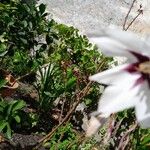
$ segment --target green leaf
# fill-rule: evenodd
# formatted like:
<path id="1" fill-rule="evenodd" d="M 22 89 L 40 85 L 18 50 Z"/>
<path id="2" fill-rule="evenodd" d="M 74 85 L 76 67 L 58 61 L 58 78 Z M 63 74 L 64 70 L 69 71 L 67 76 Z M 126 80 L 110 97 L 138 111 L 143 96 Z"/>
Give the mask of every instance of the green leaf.
<path id="1" fill-rule="evenodd" d="M 28 24 L 26 20 L 24 20 L 23 23 L 24 27 L 27 27 Z"/>
<path id="2" fill-rule="evenodd" d="M 29 22 L 29 26 L 31 30 L 33 27 L 33 26 L 32 22 Z"/>
<path id="3" fill-rule="evenodd" d="M 5 101 L 0 101 L 0 112 L 3 113 L 5 108 L 7 105 Z"/>
<path id="4" fill-rule="evenodd" d="M 67 88 L 71 88 L 73 85 L 74 87 L 74 85 L 76 82 L 76 77 L 71 77 L 68 81 L 66 86 Z"/>
<path id="5" fill-rule="evenodd" d="M 11 127 L 10 127 L 9 123 L 7 123 L 7 127 L 6 136 L 9 138 L 7 139 L 11 139 L 12 133 Z"/>
<path id="6" fill-rule="evenodd" d="M 47 46 L 47 44 L 42 44 L 41 48 L 40 46 L 39 52 L 42 52 L 46 50 Z"/>
<path id="7" fill-rule="evenodd" d="M 7 105 L 8 104 L 4 101 L 0 101 L 0 107 L 1 107 L 5 108 Z"/>
<path id="8" fill-rule="evenodd" d="M 4 51 L 6 52 L 2 52 L 0 53 L 0 57 L 6 56 L 4 55 L 7 54 L 8 51 Z"/>
<path id="9" fill-rule="evenodd" d="M 0 121 L 0 132 L 7 126 L 7 122 L 5 120 L 1 120 L 3 121 Z"/>
<path id="10" fill-rule="evenodd" d="M 45 4 L 40 4 L 39 9 L 41 14 L 43 14 L 45 12 L 46 6 Z"/>
<path id="11" fill-rule="evenodd" d="M 13 62 L 16 63 L 23 61 L 22 60 L 22 58 L 19 52 L 15 52 L 13 59 Z"/>
<path id="12" fill-rule="evenodd" d="M 22 101 L 15 101 L 17 102 L 13 105 L 12 110 L 12 112 L 19 110 L 20 110 L 26 106 L 26 103 L 25 102 L 21 100 Z"/>
<path id="13" fill-rule="evenodd" d="M 68 68 L 67 69 L 67 78 L 72 77 L 73 76 L 73 72 L 72 69 Z"/>
<path id="14" fill-rule="evenodd" d="M 8 81 L 4 79 L 0 79 L 0 88 L 2 88 L 5 84 L 6 86 L 6 84 Z"/>
<path id="15" fill-rule="evenodd" d="M 31 10 L 29 6 L 26 5 L 28 4 L 23 4 L 24 7 L 27 12 L 31 12 Z"/>
<path id="16" fill-rule="evenodd" d="M 49 92 L 45 92 L 44 90 L 44 94 L 50 97 L 55 97 L 54 94 L 53 94 Z"/>
<path id="17" fill-rule="evenodd" d="M 0 46 L 0 51 L 4 51 L 7 47 L 4 43 L 1 43 Z"/>
<path id="18" fill-rule="evenodd" d="M 19 39 L 25 44 L 28 44 L 26 39 L 22 38 Z"/>
<path id="19" fill-rule="evenodd" d="M 142 145 L 146 145 L 146 144 L 150 143 L 150 135 L 149 135 L 145 137 L 144 138 L 141 143 Z"/>
<path id="20" fill-rule="evenodd" d="M 49 14 L 47 13 L 45 13 L 41 16 L 44 17 L 45 17 Z"/>
<path id="21" fill-rule="evenodd" d="M 92 100 L 90 99 L 86 99 L 85 102 L 86 105 L 88 105 L 92 103 Z"/>
<path id="22" fill-rule="evenodd" d="M 46 36 L 46 40 L 47 44 L 51 44 L 53 42 L 53 38 L 47 34 Z"/>
<path id="23" fill-rule="evenodd" d="M 3 113 L 4 109 L 5 108 L 0 107 L 0 113 Z"/>
<path id="24" fill-rule="evenodd" d="M 7 110 L 7 116 L 10 117 L 8 116 L 13 116 L 15 112 L 15 111 L 20 110 L 27 105 L 26 104 L 24 101 L 11 101 L 7 107 L 8 107 Z"/>
<path id="25" fill-rule="evenodd" d="M 17 115 L 13 118 L 15 119 L 17 123 L 20 123 L 21 122 L 21 118 Z"/>

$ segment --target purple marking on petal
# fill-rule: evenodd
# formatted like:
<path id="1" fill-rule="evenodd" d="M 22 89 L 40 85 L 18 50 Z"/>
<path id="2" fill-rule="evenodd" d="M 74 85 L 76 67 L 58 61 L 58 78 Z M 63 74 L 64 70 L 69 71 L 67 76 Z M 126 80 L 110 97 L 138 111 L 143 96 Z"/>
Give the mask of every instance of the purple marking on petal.
<path id="1" fill-rule="evenodd" d="M 150 59 L 150 58 L 142 54 L 131 51 L 128 51 L 135 56 L 138 60 L 138 61 L 142 63 L 142 62 L 149 61 Z"/>
<path id="2" fill-rule="evenodd" d="M 134 87 L 138 85 L 143 83 L 145 80 L 141 74 L 141 77 L 137 79 L 133 86 Z"/>
<path id="3" fill-rule="evenodd" d="M 137 71 L 137 69 L 139 65 L 139 63 L 134 63 L 129 65 L 125 68 L 124 69 L 124 70 L 130 73 L 136 73 Z"/>
<path id="4" fill-rule="evenodd" d="M 140 84 L 142 84 L 143 81 L 144 83 L 145 79 L 148 83 L 150 89 L 150 74 L 147 74 L 139 71 L 138 68 L 140 63 L 138 62 L 139 63 L 134 63 L 129 65 L 122 70 L 126 71 L 127 71 L 127 72 L 132 74 L 137 73 L 141 74 L 140 78 L 138 78 L 135 82 L 133 86 L 134 87 Z"/>

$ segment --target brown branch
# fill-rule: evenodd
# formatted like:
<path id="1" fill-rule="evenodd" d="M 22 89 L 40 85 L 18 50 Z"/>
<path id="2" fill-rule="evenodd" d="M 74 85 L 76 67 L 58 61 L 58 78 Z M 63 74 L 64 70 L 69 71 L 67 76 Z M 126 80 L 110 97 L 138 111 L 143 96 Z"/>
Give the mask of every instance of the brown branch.
<path id="1" fill-rule="evenodd" d="M 133 7 L 135 2 L 137 1 L 135 0 L 133 0 L 130 7 L 128 12 L 126 16 L 125 17 L 123 25 L 123 30 L 127 31 L 129 28 L 135 21 L 140 15 L 141 14 L 143 14 L 142 6 L 141 4 L 139 10 L 138 8 L 138 13 L 129 24 L 126 28 L 126 25 L 127 21 Z"/>
<path id="2" fill-rule="evenodd" d="M 122 118 L 119 122 L 118 121 L 112 134 L 113 138 L 114 137 L 116 136 L 117 132 L 120 127 L 121 124 L 123 120 Z"/>
<path id="3" fill-rule="evenodd" d="M 106 145 L 106 142 L 107 144 L 110 139 L 112 135 L 113 131 L 115 127 L 115 120 L 116 122 L 115 114 L 112 114 L 112 115 L 109 121 L 109 125 L 104 139 L 104 145 Z"/>
<path id="4" fill-rule="evenodd" d="M 66 100 L 66 95 L 65 98 L 62 103 L 61 110 L 59 118 L 59 124 L 62 120 L 63 112 L 64 111 L 64 107 Z"/>
<path id="5" fill-rule="evenodd" d="M 90 81 L 82 91 L 75 95 L 76 97 L 77 95 L 77 100 L 75 104 L 74 102 L 74 104 L 68 113 L 65 118 L 63 118 L 62 122 L 60 122 L 57 126 L 52 129 L 53 130 L 48 133 L 48 134 L 38 141 L 38 142 L 35 146 L 34 148 L 35 150 L 39 148 L 43 142 L 44 143 L 47 142 L 53 135 L 58 129 L 58 128 L 69 120 L 72 114 L 75 110 L 76 108 L 79 104 L 83 98 L 89 91 L 92 83 L 94 82 Z M 98 68 L 98 72 L 105 64 L 105 62 L 106 58 L 103 58 Z"/>
<path id="6" fill-rule="evenodd" d="M 129 24 L 126 29 L 123 30 L 127 31 L 129 28 L 135 21 L 140 15 L 141 14 L 143 13 L 143 10 L 139 10 L 139 12 L 133 19 Z"/>
<path id="7" fill-rule="evenodd" d="M 128 144 L 130 140 L 130 139 L 129 135 L 128 135 L 124 144 L 121 150 L 125 150 L 125 149 Z"/>
<path id="8" fill-rule="evenodd" d="M 123 25 L 123 30 L 127 31 L 126 30 L 126 28 L 125 27 L 130 13 L 133 7 L 135 2 L 136 2 L 136 0 L 132 0 L 134 1 L 132 2 L 128 12 L 126 16 L 125 15 L 125 19 Z"/>
<path id="9" fill-rule="evenodd" d="M 23 79 L 33 74 L 34 73 L 36 72 L 32 71 L 24 75 L 17 78 L 16 81 L 22 80 Z"/>
<path id="10" fill-rule="evenodd" d="M 118 149 L 119 150 L 119 149 L 122 150 L 122 149 L 124 146 L 123 142 L 124 144 L 124 139 L 132 132 L 136 129 L 137 125 L 138 125 L 136 121 L 136 123 L 137 124 L 133 125 L 133 127 L 126 131 L 124 135 L 122 137 L 119 144 Z"/>
<path id="11" fill-rule="evenodd" d="M 23 75 L 17 78 L 16 81 L 22 80 L 23 79 L 37 72 L 35 71 L 37 70 L 31 70 L 30 72 Z M 40 67 L 40 69 L 48 67 L 49 63 L 45 64 L 44 65 Z"/>
<path id="12" fill-rule="evenodd" d="M 77 93 L 77 101 L 76 102 L 70 110 L 66 116 L 62 121 L 62 122 L 57 125 L 54 129 L 41 139 L 38 141 L 38 145 L 34 148 L 37 149 L 44 141 L 44 143 L 48 141 L 58 129 L 59 127 L 65 123 L 72 114 L 82 99 L 87 93 L 89 90 L 92 83 L 91 80 L 84 89 L 80 92 L 79 93 L 78 95 Z"/>

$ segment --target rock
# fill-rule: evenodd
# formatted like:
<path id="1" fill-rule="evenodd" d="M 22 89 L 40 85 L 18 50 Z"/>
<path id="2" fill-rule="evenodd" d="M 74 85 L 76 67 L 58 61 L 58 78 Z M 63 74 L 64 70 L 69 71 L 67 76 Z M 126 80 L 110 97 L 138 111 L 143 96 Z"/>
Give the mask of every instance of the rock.
<path id="1" fill-rule="evenodd" d="M 13 141 L 15 145 L 15 149 L 20 150 L 31 150 L 37 143 L 37 142 L 41 137 L 41 135 L 26 135 L 15 133 L 14 135 L 13 133 L 12 141 Z M 39 150 L 44 150 L 44 148 L 39 148 Z"/>

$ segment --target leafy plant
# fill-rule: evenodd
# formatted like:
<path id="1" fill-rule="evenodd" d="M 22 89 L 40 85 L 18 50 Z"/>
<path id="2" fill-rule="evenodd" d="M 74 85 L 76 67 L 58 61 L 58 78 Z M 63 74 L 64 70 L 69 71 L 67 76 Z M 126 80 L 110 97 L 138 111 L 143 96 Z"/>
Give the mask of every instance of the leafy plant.
<path id="1" fill-rule="evenodd" d="M 59 24 L 53 20 L 47 20 L 46 6 L 43 4 L 37 5 L 26 2 L 23 0 L 4 0 L 0 2 L 0 23 L 1 27 L 0 34 L 0 58 L 1 68 L 6 70 L 16 77 L 29 77 L 30 83 L 26 85 L 32 86 L 31 81 L 31 73 L 38 74 L 34 80 L 36 91 L 32 92 L 23 92 L 22 97 L 30 96 L 34 94 L 39 98 L 33 98 L 32 103 L 36 101 L 40 106 L 27 111 L 33 111 L 33 113 L 29 113 L 32 126 L 36 132 L 41 132 L 37 129 L 41 118 L 44 118 L 43 114 L 46 114 L 46 121 L 51 125 L 52 131 L 57 125 L 60 127 L 54 132 L 52 137 L 47 143 L 50 147 L 50 149 L 55 149 L 56 144 L 58 149 L 79 149 L 79 148 L 87 150 L 93 149 L 100 146 L 101 149 L 113 149 L 117 147 L 123 137 L 122 135 L 128 135 L 122 140 L 131 139 L 127 144 L 129 149 L 148 149 L 150 141 L 149 134 L 149 130 L 143 130 L 138 127 L 129 132 L 134 124 L 134 116 L 133 111 L 126 111 L 115 116 L 110 122 L 110 126 L 105 125 L 104 128 L 101 128 L 99 133 L 101 141 L 99 143 L 92 139 L 84 143 L 80 144 L 79 138 L 81 137 L 82 132 L 75 128 L 75 124 L 72 119 L 75 115 L 79 117 L 82 123 L 82 117 L 80 118 L 73 108 L 79 103 L 82 102 L 86 105 L 85 112 L 87 114 L 96 109 L 96 104 L 99 97 L 103 91 L 104 87 L 94 83 L 91 84 L 87 93 L 83 97 L 83 90 L 89 84 L 88 76 L 109 68 L 112 63 L 114 63 L 113 58 L 107 58 L 97 52 L 97 48 L 91 44 L 86 36 L 80 34 L 78 30 L 73 27 L 69 27 L 63 24 Z M 5 100 L 0 100 L 0 131 L 6 134 L 9 139 L 14 131 L 14 126 L 22 125 L 22 121 L 24 121 L 23 108 L 27 106 L 24 101 L 15 101 L 12 96 L 13 101 L 9 102 Z M 6 81 L 0 78 L 0 88 L 6 84 Z M 62 122 L 68 114 L 71 115 L 63 123 Z M 107 136 L 107 144 L 103 144 Z M 39 110 L 42 110 L 42 115 L 40 115 Z M 42 132 L 44 130 L 46 135 L 48 133 L 42 128 Z M 99 93 L 99 88 L 103 88 Z M 26 80 L 22 80 L 26 84 Z M 34 93 L 38 92 L 38 96 Z M 78 126 L 81 126 L 81 122 Z M 68 124 L 65 127 L 64 124 Z M 27 91 L 31 90 L 23 90 Z"/>
<path id="2" fill-rule="evenodd" d="M 39 68 L 39 70 L 37 74 L 37 77 L 36 88 L 38 92 L 39 98 L 40 107 L 46 111 L 47 110 L 50 108 L 51 108 L 52 104 L 56 97 L 54 89 L 54 83 L 53 78 L 55 74 L 55 70 L 56 71 L 52 64 L 47 64 L 45 67 Z"/>
<path id="3" fill-rule="evenodd" d="M 38 63 L 34 60 L 37 58 L 37 60 L 41 58 L 37 57 L 35 48 L 40 45 L 40 36 L 45 34 L 46 30 L 47 23 L 46 22 L 45 17 L 48 13 L 45 13 L 45 6 L 46 5 L 42 4 L 38 6 L 32 5 L 28 5 L 27 3 L 23 3 L 19 0 L 17 1 L 10 1 L 12 2 L 6 1 L 0 4 L 0 22 L 1 26 L 0 35 L 0 61 L 3 67 L 8 68 L 6 69 L 12 70 L 13 68 L 13 72 L 21 74 L 29 72 L 35 69 Z"/>
<path id="4" fill-rule="evenodd" d="M 12 130 L 12 126 L 14 123 L 17 124 L 21 123 L 21 119 L 22 119 L 21 113 L 22 109 L 26 106 L 26 103 L 25 102 L 20 100 L 16 101 L 16 100 L 9 102 L 9 103 L 3 100 L 1 100 L 0 103 L 0 132 L 1 132 L 5 133 L 8 138 L 12 138 L 11 137 L 13 131 Z"/>
<path id="5" fill-rule="evenodd" d="M 64 126 L 59 128 L 59 130 L 53 135 L 55 136 L 53 136 L 51 141 L 46 143 L 45 146 L 49 146 L 50 148 L 50 150 L 55 150 L 57 146 L 57 149 L 64 150 L 68 149 L 69 147 L 67 146 L 72 145 L 71 148 L 72 150 L 76 150 L 78 147 L 77 143 L 74 141 L 77 141 L 77 135 L 73 130 L 73 128 L 71 124 L 68 124 Z"/>
<path id="6" fill-rule="evenodd" d="M 106 69 L 108 67 L 107 65 L 111 60 L 98 53 L 96 47 L 92 46 L 89 42 L 86 36 L 80 35 L 78 30 L 72 27 L 67 26 L 62 24 L 58 24 L 53 20 L 48 23 L 51 27 L 51 32 L 46 35 L 47 49 L 48 50 L 43 53 L 47 53 L 44 58 L 47 60 L 47 65 L 39 68 L 40 79 L 41 80 L 37 81 L 36 88 L 38 91 L 41 105 L 45 107 L 49 106 L 52 107 L 54 100 L 59 99 L 65 96 L 67 103 L 74 103 L 75 100 L 71 97 L 75 97 L 75 93 L 83 89 L 87 85 L 88 81 L 88 77 L 99 69 L 102 70 Z M 87 95 L 84 101 L 95 102 L 89 100 L 98 97 L 98 88 L 99 88 L 97 84 L 91 88 L 91 93 Z M 96 93 L 97 90 L 97 95 Z M 90 107 L 90 102 L 89 105 Z"/>

